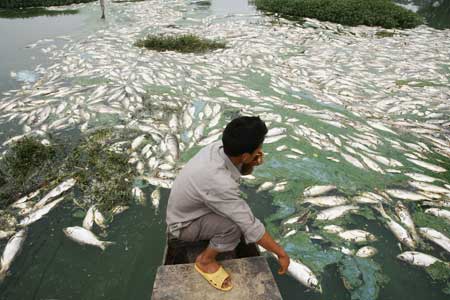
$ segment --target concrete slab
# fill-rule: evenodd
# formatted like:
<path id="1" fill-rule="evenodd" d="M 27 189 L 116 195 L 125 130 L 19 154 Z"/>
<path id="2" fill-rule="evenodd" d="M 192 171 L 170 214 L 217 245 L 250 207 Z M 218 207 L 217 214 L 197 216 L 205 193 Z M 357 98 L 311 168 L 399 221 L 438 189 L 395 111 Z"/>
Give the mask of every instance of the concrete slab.
<path id="1" fill-rule="evenodd" d="M 237 259 L 226 260 L 221 262 L 225 269 L 230 273 L 234 288 L 228 292 L 223 292 L 212 287 L 194 268 L 194 264 L 163 265 L 159 267 L 154 283 L 152 300 L 198 300 L 202 299 L 215 300 L 275 300 L 282 299 L 275 281 L 267 262 L 265 258 L 260 256 Z"/>

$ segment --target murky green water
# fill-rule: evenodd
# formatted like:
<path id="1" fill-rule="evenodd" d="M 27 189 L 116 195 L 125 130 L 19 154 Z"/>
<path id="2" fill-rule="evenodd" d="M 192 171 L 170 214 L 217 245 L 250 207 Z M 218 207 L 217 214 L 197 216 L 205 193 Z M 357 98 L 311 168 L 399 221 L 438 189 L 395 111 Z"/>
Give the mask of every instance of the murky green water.
<path id="1" fill-rule="evenodd" d="M 246 0 L 213 1 L 210 6 L 186 5 L 183 1 L 171 1 L 170 7 L 175 13 L 160 20 L 161 26 L 147 25 L 139 8 L 154 9 L 143 4 L 112 4 L 108 7 L 106 23 L 98 20 L 99 8 L 95 4 L 82 5 L 79 15 L 22 19 L 0 20 L 0 34 L 10 37 L 11 43 L 1 43 L 0 93 L 20 87 L 22 84 L 11 78 L 10 71 L 34 70 L 39 63 L 45 68 L 61 58 L 51 54 L 69 44 L 68 56 L 78 55 L 92 64 L 100 63 L 99 69 L 113 66 L 104 73 L 82 76 L 67 75 L 62 81 L 65 84 L 90 84 L 93 82 L 117 82 L 106 76 L 116 68 L 124 78 L 131 72 L 139 73 L 137 66 L 149 66 L 162 73 L 178 62 L 186 70 L 207 66 L 203 71 L 213 70 L 220 64 L 220 78 L 206 79 L 206 75 L 191 76 L 209 88 L 205 94 L 188 87 L 191 83 L 182 80 L 177 81 L 178 93 L 176 96 L 192 95 L 193 107 L 196 107 L 196 118 L 207 101 L 196 100 L 196 97 L 225 97 L 236 100 L 227 107 L 218 127 L 226 123 L 236 111 L 251 112 L 251 107 L 260 105 L 283 117 L 283 121 L 273 119 L 270 127 L 285 126 L 287 118 L 301 119 L 300 125 L 313 129 L 318 133 L 339 136 L 343 139 L 357 133 L 360 126 L 367 126 L 365 122 L 369 114 L 367 110 L 358 110 L 358 104 L 340 105 L 323 101 L 307 83 L 320 82 L 320 73 L 295 78 L 300 90 L 290 90 L 286 96 L 273 90 L 277 75 L 289 77 L 285 68 L 314 70 L 314 55 L 309 56 L 311 65 L 299 63 L 304 51 L 330 51 L 320 38 L 330 34 L 332 42 L 340 38 L 348 43 L 329 55 L 338 66 L 341 58 L 352 52 L 359 55 L 366 49 L 359 47 L 359 42 L 328 33 L 315 33 L 313 30 L 295 34 L 308 34 L 306 42 L 270 49 L 267 54 L 263 43 L 272 40 L 276 46 L 280 39 L 276 32 L 285 30 L 287 27 L 273 25 L 273 36 L 257 31 L 265 24 Z M 165 238 L 165 205 L 170 191 L 163 188 L 161 204 L 157 210 L 149 202 L 146 206 L 135 206 L 115 217 L 106 231 L 97 231 L 99 236 L 117 243 L 103 252 L 95 247 L 81 246 L 66 238 L 61 228 L 80 225 L 83 220 L 75 215 L 78 210 L 70 201 L 56 208 L 46 217 L 30 226 L 29 233 L 22 252 L 10 269 L 11 275 L 0 285 L 0 299 L 149 299 L 157 267 L 161 264 Z M 283 227 L 280 223 L 295 212 L 303 211 L 307 207 L 298 201 L 305 187 L 316 184 L 335 184 L 341 194 L 353 195 L 360 191 L 380 191 L 392 186 L 406 188 L 406 176 L 389 172 L 383 174 L 354 167 L 328 148 L 320 149 L 307 136 L 302 137 L 295 132 L 294 127 L 288 127 L 289 137 L 264 147 L 268 154 L 266 163 L 255 172 L 256 181 L 246 181 L 242 189 L 257 216 L 264 220 L 267 227 L 275 237 L 282 240 L 292 257 L 301 258 L 307 264 L 317 266 L 344 256 L 339 251 L 330 250 L 330 242 L 309 241 L 307 245 L 301 238 L 304 234 L 304 226 L 297 235 L 282 239 Z M 219 60 L 220 56 L 211 55 L 211 61 L 206 54 L 203 62 L 181 59 L 173 54 L 149 54 L 128 47 L 135 38 L 168 26 L 189 27 L 208 35 L 211 31 L 221 35 L 221 25 L 231 39 L 241 34 L 250 39 L 253 34 L 259 38 L 251 40 L 245 48 L 232 59 L 246 54 L 262 61 L 256 68 L 227 65 Z M 381 222 L 356 215 L 343 221 L 346 228 L 359 228 L 373 233 L 379 240 L 371 244 L 380 252 L 368 261 L 372 272 L 378 263 L 385 281 L 379 291 L 378 299 L 449 299 L 442 291 L 444 284 L 432 282 L 425 271 L 401 262 L 395 256 L 401 252 L 397 241 Z M 292 277 L 276 275 L 277 266 L 273 259 L 268 259 L 284 299 L 351 299 L 351 294 L 342 281 L 342 273 L 337 266 L 348 266 L 352 264 L 340 259 L 338 263 L 330 263 L 319 273 L 323 291 L 322 295 L 307 290 Z M 404 157 L 406 151 L 396 149 L 387 143 L 387 138 L 404 142 L 418 142 L 418 137 L 402 130 L 398 136 L 378 130 L 374 136 L 382 142 L 376 150 L 387 157 L 396 159 L 406 166 L 405 170 L 423 172 L 449 182 L 449 171 L 438 174 L 418 168 Z M 351 64 L 343 64 L 342 68 L 348 72 L 367 72 L 356 76 L 362 81 L 370 69 L 380 70 L 380 76 L 392 76 L 393 80 L 426 79 L 428 74 L 419 74 L 404 61 L 404 77 L 392 75 L 388 66 L 384 69 L 376 64 L 369 66 L 370 60 L 376 54 L 367 50 L 366 60 L 359 62 L 365 67 L 353 71 Z M 264 181 L 278 182 L 288 180 L 286 192 L 255 193 L 256 187 Z M 88 125 L 127 123 L 128 118 L 99 113 Z M 442 90 L 430 90 L 437 99 L 448 92 L 449 72 L 442 71 L 442 78 L 432 77 L 433 83 L 442 85 Z M 435 109 L 438 104 L 430 103 L 429 107 L 417 106 L 391 119 L 420 119 L 419 110 Z M 0 141 L 22 132 L 14 121 L 5 123 L 0 128 Z M 226 90 L 220 88 L 232 82 L 234 88 L 244 87 L 245 91 L 257 91 L 241 98 L 228 95 Z M 425 153 L 432 162 L 448 169 L 450 168 L 450 159 L 435 152 Z M 306 154 L 300 158 L 286 158 L 286 152 L 275 149 L 281 144 L 298 149 Z M 333 118 L 346 126 L 339 128 L 323 121 L 309 110 L 332 114 Z M 166 96 L 174 91 L 170 84 L 152 84 L 148 90 Z M 352 92 L 360 92 L 370 99 L 371 92 L 383 89 L 375 84 L 356 88 Z M 404 91 L 392 92 L 395 97 L 414 96 L 414 88 L 406 87 Z M 428 249 L 428 253 L 448 261 L 450 256 L 436 248 Z M 103 63 L 97 62 L 104 58 L 94 58 L 95 52 L 109 55 L 117 60 Z M 181 154 L 184 162 L 201 147 L 194 146 Z M 33 49 L 24 47 L 46 37 L 55 41 L 45 42 Z M 105 37 L 109 39 L 106 44 L 90 45 L 89 40 Z M 258 97 L 271 97 L 280 102 L 272 106 L 271 101 L 266 98 L 266 103 L 255 102 Z M 314 232 L 320 234 L 320 228 L 311 219 L 307 225 Z M 365 286 L 366 296 L 352 299 L 374 299 L 366 294 L 377 289 Z M 303 111 L 293 109 L 289 105 L 303 105 L 309 109 Z M 90 105 L 78 105 L 65 114 L 76 114 L 76 110 Z M 108 44 L 114 36 L 108 31 L 112 27 L 119 41 Z M 437 54 L 433 59 L 445 61 L 445 52 Z M 383 44 L 381 39 L 378 45 L 380 48 L 391 46 L 395 48 L 399 44 Z M 151 185 L 143 189 L 147 196 L 155 189 Z M 440 108 L 448 120 L 448 108 L 445 105 Z M 248 41 L 232 41 L 237 48 Z M 163 65 L 153 66 L 149 56 Z M 397 42 L 404 45 L 411 42 L 405 38 Z M 238 26 L 254 26 L 247 32 Z M 307 42 L 319 39 L 313 48 Z M 268 58 L 269 54 L 279 57 L 279 61 Z M 137 55 L 127 62 L 127 54 Z M 329 160 L 327 157 L 340 159 L 340 163 Z M 419 208 L 413 203 L 408 208 L 415 210 Z M 400 51 L 394 52 L 400 57 L 405 54 Z M 82 45 L 89 44 L 88 52 Z M 69 42 L 62 36 L 70 36 Z M 55 46 L 44 53 L 42 50 Z M 374 278 L 365 278 L 366 283 Z M 291 36 L 294 41 L 299 35 Z M 248 107 L 236 108 L 243 104 Z M 284 37 L 289 44 L 289 36 Z"/>

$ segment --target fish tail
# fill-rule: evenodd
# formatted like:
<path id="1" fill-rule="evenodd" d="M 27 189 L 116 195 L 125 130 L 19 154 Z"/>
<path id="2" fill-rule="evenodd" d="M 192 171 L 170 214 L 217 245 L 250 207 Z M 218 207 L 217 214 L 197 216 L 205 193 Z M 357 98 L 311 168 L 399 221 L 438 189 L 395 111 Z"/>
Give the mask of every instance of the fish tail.
<path id="1" fill-rule="evenodd" d="M 100 247 L 103 251 L 107 249 L 106 248 L 114 244 L 115 244 L 115 242 L 105 241 L 103 241 L 100 245 Z"/>
<path id="2" fill-rule="evenodd" d="M 2 268 L 0 268 L 0 284 L 3 283 L 3 282 L 7 275 L 7 270 Z"/>
<path id="3" fill-rule="evenodd" d="M 384 209 L 382 204 L 381 203 L 377 205 L 374 205 L 373 208 L 378 211 L 381 215 L 382 217 L 387 218 L 388 216 Z"/>

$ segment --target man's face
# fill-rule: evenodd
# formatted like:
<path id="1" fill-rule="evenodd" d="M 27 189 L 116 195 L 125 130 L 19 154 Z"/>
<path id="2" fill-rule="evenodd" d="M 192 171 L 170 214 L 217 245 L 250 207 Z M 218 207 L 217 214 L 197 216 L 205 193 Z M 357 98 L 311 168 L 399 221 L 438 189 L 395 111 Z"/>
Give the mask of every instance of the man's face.
<path id="1" fill-rule="evenodd" d="M 261 163 L 262 163 L 263 152 L 262 151 L 262 145 L 261 145 L 252 153 L 246 153 L 242 154 L 242 162 L 245 164 L 249 164 L 251 163 L 257 165 Z"/>

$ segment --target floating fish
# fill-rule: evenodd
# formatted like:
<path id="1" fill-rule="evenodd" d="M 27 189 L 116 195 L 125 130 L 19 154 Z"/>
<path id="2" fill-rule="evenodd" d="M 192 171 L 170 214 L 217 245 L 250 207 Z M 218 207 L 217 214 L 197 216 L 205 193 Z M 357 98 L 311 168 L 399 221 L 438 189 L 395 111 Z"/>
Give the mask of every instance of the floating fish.
<path id="1" fill-rule="evenodd" d="M 357 250 L 357 251 L 355 254 L 356 256 L 364 258 L 369 258 L 377 254 L 378 252 L 379 251 L 375 248 L 371 246 L 365 246 L 361 248 Z"/>
<path id="2" fill-rule="evenodd" d="M 353 212 L 357 211 L 359 208 L 358 206 L 350 205 L 341 205 L 343 206 L 338 206 L 330 208 L 320 211 L 317 215 L 316 219 L 319 220 L 323 221 L 328 220 L 333 220 L 342 216 L 346 214 L 346 213 Z"/>
<path id="3" fill-rule="evenodd" d="M 114 244 L 114 242 L 106 241 L 102 241 L 97 238 L 92 232 L 82 227 L 76 226 L 72 227 L 68 227 L 63 229 L 64 234 L 71 239 L 80 244 L 85 244 L 94 246 L 98 247 L 103 250 L 104 250 L 109 246 L 113 244 Z"/>
<path id="4" fill-rule="evenodd" d="M 407 251 L 397 255 L 397 258 L 412 265 L 418 266 L 421 267 L 428 267 L 437 262 L 441 262 L 442 261 L 430 255 L 415 251 Z"/>
<path id="5" fill-rule="evenodd" d="M 10 238 L 4 249 L 0 262 L 1 262 L 0 271 L 0 283 L 3 282 L 6 276 L 11 265 L 22 249 L 24 243 L 27 236 L 27 229 L 25 228 L 19 231 Z"/>
<path id="6" fill-rule="evenodd" d="M 44 216 L 58 204 L 65 199 L 63 198 L 65 197 L 61 197 L 49 203 L 42 207 L 35 210 L 19 222 L 19 226 L 27 226 L 35 222 L 40 219 Z"/>
<path id="7" fill-rule="evenodd" d="M 450 253 L 450 238 L 449 238 L 442 233 L 434 229 L 425 227 L 422 227 L 418 229 L 419 233 L 427 239 L 431 241 L 440 246 L 448 252 Z"/>
<path id="8" fill-rule="evenodd" d="M 317 186 L 312 186 L 308 187 L 304 190 L 303 195 L 306 197 L 313 197 L 317 196 L 336 190 L 336 186 L 332 185 L 315 185 Z"/>

